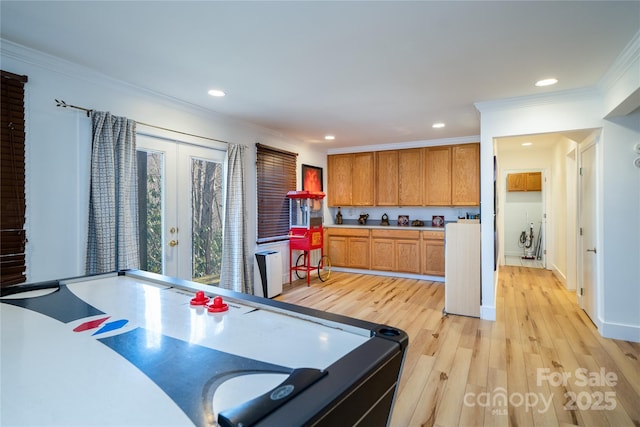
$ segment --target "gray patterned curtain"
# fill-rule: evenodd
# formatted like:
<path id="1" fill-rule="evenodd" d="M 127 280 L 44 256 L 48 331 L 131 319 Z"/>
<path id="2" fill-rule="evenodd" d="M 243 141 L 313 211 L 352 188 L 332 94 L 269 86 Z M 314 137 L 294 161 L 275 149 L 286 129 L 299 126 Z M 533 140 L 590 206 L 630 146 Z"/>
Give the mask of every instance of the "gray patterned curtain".
<path id="1" fill-rule="evenodd" d="M 86 268 L 87 275 L 131 268 L 139 267 L 137 181 L 135 134 L 136 122 L 123 117 L 112 116 L 109 112 L 99 112 L 91 111 L 93 137 L 92 143 L 88 238 Z"/>
<path id="2" fill-rule="evenodd" d="M 223 245 L 220 287 L 253 295 L 253 289 L 251 277 L 251 257 L 248 250 L 247 237 L 246 205 L 244 171 L 244 160 L 246 147 L 241 145 L 229 144 L 227 155 L 227 176 L 225 210 L 225 221 L 223 239 Z"/>

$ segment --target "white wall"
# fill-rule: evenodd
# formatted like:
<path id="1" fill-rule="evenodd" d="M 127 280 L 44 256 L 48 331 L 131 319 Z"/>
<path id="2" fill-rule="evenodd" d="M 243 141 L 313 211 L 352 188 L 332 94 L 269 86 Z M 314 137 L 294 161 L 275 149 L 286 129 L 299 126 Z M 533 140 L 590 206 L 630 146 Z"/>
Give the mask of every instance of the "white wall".
<path id="1" fill-rule="evenodd" d="M 599 252 L 600 258 L 599 295 L 603 296 L 596 322 L 603 336 L 640 342 L 640 262 L 640 221 L 640 170 L 632 166 L 632 146 L 640 140 L 640 115 L 638 111 L 627 116 L 603 119 L 612 109 L 610 93 L 615 93 L 617 99 L 623 99 L 622 104 L 628 100 L 616 94 L 625 93 L 630 97 L 638 91 L 640 64 L 639 56 L 640 44 L 637 37 L 634 45 L 628 48 L 635 54 L 622 53 L 621 58 L 635 58 L 624 67 L 616 67 L 622 75 L 608 78 L 607 84 L 600 85 L 606 92 L 591 89 L 550 94 L 540 96 L 476 104 L 481 113 L 481 162 L 482 178 L 481 199 L 483 215 L 482 232 L 486 236 L 493 232 L 491 222 L 486 220 L 486 212 L 492 212 L 493 191 L 491 178 L 495 139 L 499 137 L 584 129 L 602 129 L 598 174 L 599 186 L 598 200 L 602 200 L 601 215 L 598 220 L 598 234 L 602 248 Z M 492 264 L 493 240 L 482 239 L 483 264 L 481 313 L 485 319 L 495 315 L 495 288 L 497 281 Z M 626 79 L 627 74 L 636 77 Z"/>
<path id="2" fill-rule="evenodd" d="M 3 40 L 0 49 L 3 70 L 28 76 L 29 80 L 25 87 L 26 127 L 27 270 L 27 279 L 31 282 L 84 274 L 90 147 L 91 143 L 90 120 L 83 112 L 56 107 L 54 99 L 61 99 L 70 104 L 111 112 L 116 115 L 129 117 L 137 121 L 247 146 L 246 175 L 250 249 L 256 238 L 256 205 L 255 142 L 299 153 L 297 167 L 304 163 L 326 168 L 326 157 L 324 149 L 284 138 L 273 132 L 137 88 L 87 69 Z M 223 147 L 227 145 L 166 132 L 138 125 L 138 131 L 214 147 Z M 277 245 L 288 251 L 288 245 Z"/>

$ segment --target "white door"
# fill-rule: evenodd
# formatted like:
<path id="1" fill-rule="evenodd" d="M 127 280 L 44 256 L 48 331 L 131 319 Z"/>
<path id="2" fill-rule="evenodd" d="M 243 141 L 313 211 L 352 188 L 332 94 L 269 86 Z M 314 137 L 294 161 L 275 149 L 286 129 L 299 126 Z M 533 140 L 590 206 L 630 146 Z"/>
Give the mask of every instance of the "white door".
<path id="1" fill-rule="evenodd" d="M 598 255 L 597 248 L 596 221 L 596 143 L 585 146 L 581 151 L 580 190 L 580 245 L 582 290 L 582 307 L 590 318 L 595 322 L 597 311 L 597 259 Z"/>
<path id="2" fill-rule="evenodd" d="M 209 148 L 138 135 L 137 139 L 138 159 L 141 269 L 184 279 L 200 281 L 206 283 L 218 283 L 221 262 L 223 173 L 224 152 Z"/>

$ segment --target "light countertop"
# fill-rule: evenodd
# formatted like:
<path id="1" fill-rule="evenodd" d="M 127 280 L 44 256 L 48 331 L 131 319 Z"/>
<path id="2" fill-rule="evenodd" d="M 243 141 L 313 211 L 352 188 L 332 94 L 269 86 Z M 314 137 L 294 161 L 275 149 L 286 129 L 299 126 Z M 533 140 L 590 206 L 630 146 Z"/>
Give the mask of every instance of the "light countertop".
<path id="1" fill-rule="evenodd" d="M 431 221 L 424 221 L 425 226 L 398 226 L 396 221 L 390 220 L 390 225 L 386 226 L 380 225 L 381 220 L 367 220 L 366 225 L 360 225 L 357 219 L 345 219 L 342 224 L 327 223 L 323 224 L 323 227 L 328 228 L 357 228 L 380 229 L 410 230 L 415 230 L 440 231 L 445 232 L 445 227 L 433 227 Z M 445 224 L 451 222 L 446 220 Z"/>

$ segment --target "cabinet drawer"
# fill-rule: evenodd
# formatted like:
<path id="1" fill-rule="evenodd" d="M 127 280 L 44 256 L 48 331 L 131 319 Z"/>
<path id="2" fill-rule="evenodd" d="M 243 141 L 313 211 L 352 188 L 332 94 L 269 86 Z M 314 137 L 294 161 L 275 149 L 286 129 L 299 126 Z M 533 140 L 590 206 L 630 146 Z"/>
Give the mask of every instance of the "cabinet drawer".
<path id="1" fill-rule="evenodd" d="M 444 231 L 422 231 L 422 235 L 424 240 L 428 240 L 426 239 L 432 240 L 439 239 L 444 240 Z"/>
<path id="2" fill-rule="evenodd" d="M 365 228 L 327 228 L 328 236 L 346 236 L 365 237 L 369 237 L 369 229 Z"/>
<path id="3" fill-rule="evenodd" d="M 386 230 L 376 229 L 372 229 L 371 234 L 373 238 L 383 238 L 406 239 L 413 239 L 418 240 L 420 235 L 420 231 L 416 230 L 398 230 L 394 229 Z"/>

